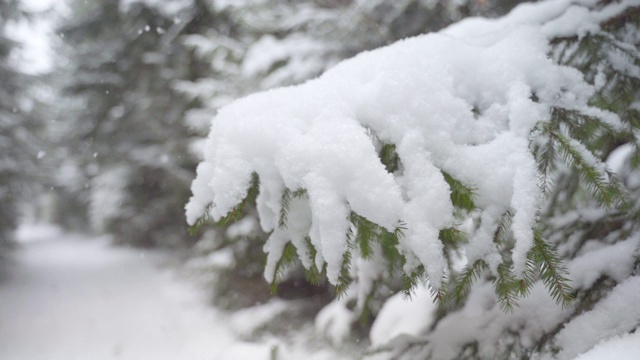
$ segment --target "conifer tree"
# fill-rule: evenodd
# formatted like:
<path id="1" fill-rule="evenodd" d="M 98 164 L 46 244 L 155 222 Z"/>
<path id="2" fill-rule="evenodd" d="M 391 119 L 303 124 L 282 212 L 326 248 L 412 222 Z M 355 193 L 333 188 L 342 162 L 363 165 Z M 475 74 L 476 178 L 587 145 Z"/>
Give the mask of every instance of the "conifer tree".
<path id="1" fill-rule="evenodd" d="M 267 1 L 213 3 L 207 10 L 215 20 L 210 22 L 210 29 L 185 37 L 185 45 L 193 49 L 196 55 L 210 64 L 208 71 L 202 71 L 198 79 L 179 82 L 178 88 L 188 96 L 199 100 L 200 106 L 189 111 L 187 121 L 196 130 L 205 134 L 209 129 L 210 120 L 220 108 L 234 99 L 260 90 L 300 83 L 316 76 L 339 61 L 361 52 L 385 45 L 405 37 L 434 30 L 470 14 L 502 14 L 514 5 L 511 1 L 500 1 L 483 4 L 476 3 L 432 2 L 419 0 L 397 1 L 299 1 L 294 3 L 277 0 Z M 232 294 L 234 306 L 254 303 L 252 290 L 247 302 L 239 301 L 235 291 L 243 291 L 233 284 L 240 284 L 239 276 L 265 291 L 265 287 L 260 285 L 264 256 L 262 248 L 267 235 L 259 229 L 255 208 L 249 203 L 242 211 L 235 214 L 238 218 L 243 217 L 244 233 L 238 233 L 232 221 L 220 226 L 216 236 L 210 231 L 203 239 L 202 248 L 205 254 L 211 251 L 232 252 L 236 260 L 231 268 L 222 269 L 213 264 L 215 279 L 213 283 L 221 297 Z M 304 275 L 297 263 L 286 276 L 289 283 L 302 284 Z M 272 290 L 283 296 L 294 296 L 295 288 L 279 289 L 272 285 Z M 233 234 L 232 238 L 224 234 Z"/>
<path id="2" fill-rule="evenodd" d="M 89 222 L 95 230 L 114 234 L 116 241 L 139 245 L 178 245 L 189 241 L 185 227 L 177 221 L 176 207 L 187 194 L 189 174 L 194 163 L 187 149 L 190 135 L 182 117 L 190 103 L 173 89 L 174 82 L 192 76 L 192 60 L 179 43 L 180 36 L 192 30 L 199 14 L 192 4 L 149 4 L 143 1 L 101 1 L 88 3 L 80 1 L 73 6 L 74 14 L 60 28 L 69 62 L 64 88 L 69 101 L 64 103 L 69 109 L 61 115 L 61 127 L 68 123 L 69 133 L 59 139 L 62 147 L 68 147 L 78 160 L 76 168 L 88 180 L 72 192 L 84 205 Z"/>
<path id="3" fill-rule="evenodd" d="M 473 150 L 502 137 L 473 138 L 469 153 L 460 152 L 450 161 L 442 150 L 383 125 L 401 123 L 407 107 L 420 106 L 389 94 L 369 106 L 390 117 L 380 120 L 361 102 L 360 91 L 376 96 L 376 88 L 360 87 L 360 69 L 390 60 L 384 71 L 401 76 L 401 81 L 387 83 L 399 92 L 408 84 L 428 93 L 429 87 L 393 67 L 390 57 L 414 66 L 410 45 L 422 46 L 414 39 L 342 64 L 308 85 L 252 96 L 223 109 L 215 119 L 205 157 L 192 188 L 194 194 L 187 208 L 189 222 L 198 227 L 209 219 L 224 223 L 239 219 L 250 204 L 256 202 L 263 230 L 272 232 L 264 248 L 268 254 L 265 277 L 276 285 L 288 265 L 300 261 L 312 282 L 327 277 L 338 294 L 355 301 L 355 315 L 364 314 L 383 289 L 402 289 L 408 294 L 427 279 L 439 306 L 436 319 L 426 326 L 423 336 L 373 350 L 373 354 L 387 353 L 392 358 L 529 358 L 536 354 L 551 358 L 570 358 L 590 349 L 601 340 L 635 331 L 640 315 L 632 309 L 637 294 L 638 208 L 638 68 L 638 7 L 629 2 L 562 3 L 554 18 L 526 18 L 533 5 L 523 6 L 497 22 L 468 21 L 443 31 L 447 37 L 468 39 L 473 46 L 505 46 L 508 54 L 498 59 L 508 65 L 511 55 L 529 49 L 474 33 L 510 38 L 500 31 L 522 23 L 539 27 L 549 53 L 515 62 L 545 61 L 544 70 L 528 69 L 526 87 L 508 90 L 507 103 L 520 95 L 528 110 L 514 104 L 507 116 L 508 130 L 527 143 L 527 152 L 505 157 L 508 169 L 496 168 L 485 176 L 512 176 L 506 193 L 486 191 L 493 185 L 458 166 L 456 160 L 473 168 Z M 477 122 L 501 118 L 499 104 L 491 101 L 489 89 L 474 97 L 475 85 L 459 86 L 471 116 Z M 392 209 L 395 198 L 370 181 L 385 182 L 394 191 L 390 178 L 400 182 L 406 217 L 390 221 L 386 209 L 371 209 L 383 202 Z M 250 132 L 268 119 L 299 137 L 284 149 L 273 139 Z M 360 159 L 354 175 L 341 172 L 353 155 L 373 151 L 389 176 L 369 169 L 369 157 Z M 597 324 L 603 312 L 628 310 L 634 321 L 608 325 Z M 576 329 L 583 323 L 609 328 L 578 342 Z M 429 149 L 428 161 L 439 170 L 435 176 L 419 156 L 408 150 L 416 142 Z M 298 135 L 297 116 L 308 116 L 311 130 Z M 333 104 L 329 88 L 341 94 L 350 111 Z M 257 137 L 250 145 L 233 137 L 236 132 Z M 586 22 L 567 26 L 564 21 L 580 13 Z M 450 204 L 435 211 L 420 210 L 431 202 Z M 543 308 L 553 316 L 533 320 L 530 315 Z M 423 37 L 424 47 L 448 52 L 450 48 L 425 45 L 432 38 Z M 449 210 L 453 216 L 430 227 L 441 215 Z M 334 169 L 323 174 L 318 167 L 330 162 Z M 471 329 L 452 337 L 462 322 Z M 506 142 L 493 150 L 499 153 L 513 145 Z M 254 113 L 256 105 L 275 117 Z M 620 304 L 611 303 L 623 293 L 628 299 Z M 486 315 L 476 316 L 477 306 L 485 306 Z M 320 120 L 331 122 L 336 130 L 322 127 Z M 458 57 L 452 57 L 452 67 L 465 72 L 469 67 L 455 68 Z M 435 108 L 438 115 L 448 117 L 447 109 Z M 459 81 L 476 81 L 473 72 Z M 294 96 L 305 105 L 287 103 Z M 455 141 L 464 141 L 466 135 L 454 135 Z M 372 143 L 364 145 L 364 130 Z M 340 133 L 350 133 L 350 145 Z M 502 197 L 513 197 L 505 207 Z M 315 157 L 301 152 L 318 151 Z M 346 88 L 357 94 L 341 93 Z M 479 334 L 491 322 L 491 329 Z M 352 125 L 362 130 L 352 133 Z M 499 78 L 507 84 L 513 79 Z M 366 172 L 368 179 L 357 178 Z"/>
<path id="4" fill-rule="evenodd" d="M 35 139 L 38 123 L 31 112 L 32 103 L 27 94 L 27 85 L 30 77 L 17 68 L 15 53 L 20 46 L 9 34 L 8 29 L 11 22 L 16 22 L 26 18 L 19 1 L 10 0 L 0 3 L 0 77 L 2 83 L 0 87 L 0 254 L 4 253 L 3 248 L 10 243 L 11 235 L 16 226 L 20 210 L 19 206 L 36 180 L 36 165 L 38 153 Z"/>

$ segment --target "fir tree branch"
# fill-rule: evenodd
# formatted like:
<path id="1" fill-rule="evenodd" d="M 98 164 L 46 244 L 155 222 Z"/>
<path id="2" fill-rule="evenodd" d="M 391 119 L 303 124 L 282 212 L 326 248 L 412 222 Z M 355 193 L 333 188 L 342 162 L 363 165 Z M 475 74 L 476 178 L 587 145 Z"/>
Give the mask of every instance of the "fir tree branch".
<path id="1" fill-rule="evenodd" d="M 336 297 L 340 298 L 346 295 L 346 291 L 349 287 L 352 281 L 350 274 L 350 268 L 352 261 L 353 253 L 355 249 L 353 234 L 350 230 L 347 239 L 347 251 L 344 252 L 342 261 L 340 274 L 338 278 L 338 283 L 334 287 L 334 292 Z"/>
<path id="2" fill-rule="evenodd" d="M 473 284 L 474 283 L 481 278 L 488 266 L 484 260 L 476 260 L 473 264 L 467 265 L 463 271 L 457 276 L 452 278 L 452 284 L 448 286 L 450 290 L 448 296 L 456 303 L 462 303 L 467 297 Z"/>
<path id="3" fill-rule="evenodd" d="M 439 235 L 439 239 L 444 244 L 445 250 L 451 250 L 458 251 L 462 245 L 468 242 L 468 234 L 458 229 L 452 227 L 440 230 Z"/>
<path id="4" fill-rule="evenodd" d="M 497 277 L 493 278 L 493 282 L 500 306 L 501 309 L 506 312 L 511 312 L 516 305 L 517 307 L 517 299 L 520 292 L 520 284 L 513 273 L 510 265 L 503 262 L 498 266 Z"/>
<path id="5" fill-rule="evenodd" d="M 419 267 L 410 274 L 403 273 L 401 276 L 402 291 L 405 296 L 410 299 L 412 297 L 414 290 L 422 280 L 425 270 L 424 266 L 420 265 Z"/>
<path id="6" fill-rule="evenodd" d="M 540 230 L 534 229 L 534 244 L 528 255 L 528 260 L 538 268 L 543 283 L 548 290 L 553 299 L 564 307 L 568 307 L 574 298 L 573 294 L 573 290 L 568 284 L 567 271 L 556 251 L 552 246 L 543 239 Z"/>
<path id="7" fill-rule="evenodd" d="M 292 243 L 288 242 L 285 246 L 283 250 L 282 254 L 275 267 L 273 280 L 270 285 L 270 289 L 272 294 L 276 294 L 278 281 L 283 277 L 287 268 L 295 261 L 296 257 L 296 250 Z"/>
<path id="8" fill-rule="evenodd" d="M 605 169 L 605 165 L 600 162 L 595 164 L 587 160 L 584 154 L 588 151 L 586 148 L 580 149 L 576 147 L 581 143 L 574 140 L 573 141 L 558 132 L 552 132 L 551 134 L 556 140 L 566 162 L 576 168 L 582 182 L 598 201 L 609 208 L 623 204 L 626 200 L 623 191 L 611 173 L 607 171 L 600 171 L 597 167 Z M 596 157 L 592 155 L 592 160 L 599 161 Z"/>
<path id="9" fill-rule="evenodd" d="M 210 213 L 212 206 L 212 204 L 208 204 L 202 216 L 199 217 L 194 224 L 189 227 L 187 231 L 191 236 L 195 236 L 199 230 L 201 226 L 202 226 L 207 222 L 209 221 Z"/>
<path id="10" fill-rule="evenodd" d="M 546 194 L 549 192 L 553 186 L 553 182 L 551 179 L 551 175 L 556 168 L 556 147 L 553 138 L 547 138 L 547 141 L 542 145 L 537 157 L 538 163 L 538 169 L 541 177 L 540 180 L 540 186 Z"/>
<path id="11" fill-rule="evenodd" d="M 470 212 L 476 209 L 476 206 L 474 200 L 476 196 L 475 189 L 471 187 L 465 185 L 461 182 L 455 179 L 450 175 L 446 172 L 442 171 L 444 177 L 450 188 L 451 192 L 450 197 L 453 204 L 455 208 L 462 210 L 466 212 Z"/>
<path id="12" fill-rule="evenodd" d="M 282 194 L 281 201 L 281 205 L 278 223 L 279 228 L 284 230 L 287 226 L 287 217 L 289 209 L 289 206 L 291 198 L 291 191 L 287 188 L 285 187 Z"/>
<path id="13" fill-rule="evenodd" d="M 393 144 L 383 144 L 381 149 L 379 153 L 379 157 L 387 172 L 392 173 L 398 169 L 400 161 L 399 157 L 396 151 L 396 146 Z"/>

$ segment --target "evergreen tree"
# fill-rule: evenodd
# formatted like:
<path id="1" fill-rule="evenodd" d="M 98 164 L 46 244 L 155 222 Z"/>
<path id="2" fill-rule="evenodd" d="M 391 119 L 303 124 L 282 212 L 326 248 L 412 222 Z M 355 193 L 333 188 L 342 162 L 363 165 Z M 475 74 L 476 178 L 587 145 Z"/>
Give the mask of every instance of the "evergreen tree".
<path id="1" fill-rule="evenodd" d="M 439 308 L 418 339 L 402 339 L 372 352 L 395 358 L 529 358 L 534 355 L 570 359 L 608 338 L 635 331 L 640 315 L 636 312 L 638 252 L 638 68 L 638 7 L 628 2 L 606 2 L 554 8 L 555 17 L 528 18 L 527 11 L 550 10 L 550 3 L 522 6 L 498 22 L 468 21 L 444 30 L 444 38 L 433 36 L 407 41 L 337 66 L 320 78 L 297 88 L 287 88 L 242 99 L 221 110 L 216 117 L 187 209 L 189 223 L 199 226 L 209 218 L 224 223 L 241 218 L 255 201 L 263 231 L 272 232 L 263 249 L 268 253 L 265 277 L 276 285 L 291 264 L 300 262 L 313 282 L 326 277 L 339 294 L 356 305 L 346 309 L 358 317 L 392 290 L 402 288 L 408 295 L 427 279 Z M 441 72 L 454 76 L 453 99 L 444 95 L 452 85 L 434 75 Z M 578 339 L 580 326 L 587 324 L 602 330 Z M 620 323 L 602 320 L 612 312 L 632 317 Z M 478 50 L 478 63 L 471 67 L 463 54 Z M 471 129 L 447 127 L 447 123 L 467 120 Z M 566 21 L 579 13 L 586 21 L 568 26 Z M 401 124 L 408 118 L 425 125 L 403 128 Z M 415 60 L 421 46 L 432 59 Z M 380 74 L 378 87 L 363 82 Z M 533 45 L 524 46 L 522 33 L 532 37 Z M 465 104 L 460 113 L 451 113 L 459 100 Z M 493 73 L 493 61 L 502 64 L 500 73 Z M 438 61 L 452 54 L 444 68 Z M 452 131 L 452 145 L 447 142 L 446 131 Z M 541 310 L 550 315 L 534 319 Z M 475 128 L 489 120 L 488 128 Z M 426 80 L 437 84 L 437 93 Z M 377 155 L 378 166 L 369 156 Z"/>
<path id="2" fill-rule="evenodd" d="M 0 255 L 4 252 L 4 248 L 10 244 L 12 232 L 16 228 L 21 206 L 36 180 L 36 165 L 38 154 L 36 137 L 38 122 L 31 111 L 34 103 L 27 93 L 29 89 L 27 85 L 30 77 L 17 68 L 15 53 L 20 45 L 7 34 L 10 23 L 26 19 L 26 14 L 21 10 L 19 1 L 10 0 L 0 3 L 0 78 L 3 82 L 0 86 Z"/>
<path id="3" fill-rule="evenodd" d="M 190 103 L 172 88 L 175 81 L 192 77 L 192 60 L 178 41 L 183 34 L 192 30 L 199 14 L 190 3 L 181 5 L 176 3 L 157 4 L 140 1 L 103 1 L 87 3 L 80 1 L 73 5 L 74 15 L 60 29 L 69 61 L 65 89 L 68 98 L 77 105 L 61 114 L 61 122 L 67 124 L 69 131 L 57 140 L 62 144 L 69 144 L 70 153 L 76 154 L 77 162 L 68 165 L 86 179 L 81 188 L 70 189 L 69 194 L 78 199 L 79 208 L 87 208 L 88 220 L 95 230 L 114 234 L 116 241 L 143 246 L 157 244 L 174 245 L 187 243 L 186 228 L 177 221 L 177 205 L 187 196 L 189 175 L 193 166 L 193 161 L 187 149 L 190 135 L 184 124 L 183 116 Z"/>
<path id="4" fill-rule="evenodd" d="M 481 6 L 477 3 L 434 2 L 419 0 L 397 1 L 322 1 L 314 0 L 293 2 L 276 0 L 249 2 L 214 2 L 206 9 L 216 21 L 211 21 L 209 29 L 185 37 L 185 45 L 194 49 L 195 55 L 211 65 L 208 70 L 202 71 L 196 80 L 179 82 L 178 88 L 191 98 L 198 99 L 201 106 L 189 111 L 187 121 L 193 129 L 204 134 L 209 130 L 210 120 L 220 108 L 234 99 L 260 90 L 300 83 L 316 76 L 341 60 L 363 51 L 385 45 L 405 37 L 435 30 L 467 15 L 483 13 L 493 15 L 503 13 L 514 4 L 509 1 L 490 2 Z M 236 260 L 230 268 L 219 269 L 219 264 L 201 265 L 215 274 L 212 285 L 218 289 L 219 303 L 240 306 L 249 305 L 268 296 L 266 287 L 262 284 L 263 244 L 268 235 L 259 229 L 255 208 L 249 203 L 238 216 L 246 216 L 242 227 L 228 223 L 220 227 L 217 235 L 210 231 L 203 239 L 200 248 L 204 258 L 211 252 L 226 253 L 230 251 Z M 299 264 L 289 271 L 285 285 L 276 290 L 280 296 L 297 296 L 296 292 L 314 294 L 323 290 L 310 291 L 304 283 L 304 272 Z M 245 283 L 251 283 L 252 290 L 247 292 L 243 290 Z M 262 289 L 257 299 L 254 289 Z M 239 300 L 246 293 L 246 301 Z M 238 232 L 237 228 L 243 228 L 245 232 Z"/>

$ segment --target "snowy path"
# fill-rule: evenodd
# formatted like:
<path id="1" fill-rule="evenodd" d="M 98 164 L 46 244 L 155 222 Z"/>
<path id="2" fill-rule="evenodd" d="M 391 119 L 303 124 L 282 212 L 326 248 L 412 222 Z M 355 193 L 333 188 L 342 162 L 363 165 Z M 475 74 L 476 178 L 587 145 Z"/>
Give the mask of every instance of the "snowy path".
<path id="1" fill-rule="evenodd" d="M 9 264 L 9 275 L 0 281 L 0 359 L 10 360 L 137 359 L 221 359 L 235 340 L 232 333 L 225 326 L 224 315 L 205 305 L 206 301 L 193 290 L 171 278 L 169 273 L 159 271 L 153 260 L 143 254 L 126 249 L 111 248 L 104 239 L 88 239 L 43 229 L 32 228 L 21 232 L 22 247 L 16 253 L 13 262 Z"/>

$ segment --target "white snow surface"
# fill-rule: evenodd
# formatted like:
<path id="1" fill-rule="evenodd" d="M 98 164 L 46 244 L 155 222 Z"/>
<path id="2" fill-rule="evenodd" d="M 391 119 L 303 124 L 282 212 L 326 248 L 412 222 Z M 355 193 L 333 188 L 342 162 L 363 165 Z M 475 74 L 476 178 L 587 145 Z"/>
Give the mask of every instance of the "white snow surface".
<path id="1" fill-rule="evenodd" d="M 389 298 L 381 309 L 372 325 L 370 333 L 370 338 L 372 346 L 377 346 L 384 345 L 400 335 L 407 335 L 418 336 L 424 333 L 427 328 L 431 325 L 435 317 L 436 305 L 433 301 L 430 291 L 426 285 L 421 285 L 415 289 L 411 297 L 407 297 L 404 293 L 399 293 Z"/>
<path id="2" fill-rule="evenodd" d="M 50 360 L 118 359 L 191 360 L 201 359 L 266 360 L 271 359 L 272 349 L 277 349 L 279 359 L 338 359 L 349 358 L 327 348 L 322 349 L 310 347 L 312 332 L 301 329 L 293 338 L 283 339 L 275 338 L 251 342 L 241 341 L 238 336 L 246 335 L 229 325 L 242 323 L 244 327 L 256 327 L 270 315 L 275 317 L 281 310 L 269 308 L 256 318 L 238 312 L 238 317 L 211 307 L 203 292 L 178 275 L 171 266 L 160 267 L 167 257 L 157 252 L 112 247 L 106 237 L 96 238 L 68 234 L 53 226 L 26 226 L 17 231 L 20 247 L 6 267 L 8 274 L 0 279 L 0 359 L 21 360 L 45 359 Z"/>
<path id="3" fill-rule="evenodd" d="M 260 194 L 257 200 L 261 226 L 266 231 L 277 229 L 283 191 L 306 188 L 308 196 L 300 206 L 310 213 L 294 231 L 276 231 L 265 246 L 272 264 L 279 258 L 287 241 L 308 234 L 318 254 L 313 261 L 319 269 L 326 263 L 328 280 L 335 285 L 338 279 L 347 242 L 348 216 L 353 211 L 390 230 L 402 224 L 407 228 L 399 249 L 407 258 L 406 272 L 424 264 L 432 286 L 439 287 L 445 265 L 438 231 L 454 224 L 453 206 L 442 170 L 477 190 L 477 204 L 482 210 L 482 224 L 465 250 L 469 261 L 485 259 L 494 271 L 501 260 L 488 234 L 494 234 L 499 217 L 508 209 L 514 210 L 512 229 L 517 242 L 512 254 L 516 272 L 521 274 L 533 237 L 532 228 L 541 199 L 535 160 L 529 148 L 530 134 L 537 122 L 549 120 L 551 107 L 561 107 L 588 113 L 615 122 L 615 116 L 591 108 L 586 104 L 594 90 L 577 70 L 557 65 L 548 58 L 549 39 L 555 35 L 580 34 L 599 29 L 596 21 L 621 9 L 617 4 L 595 12 L 586 7 L 594 1 L 555 0 L 520 6 L 499 20 L 469 19 L 439 32 L 403 40 L 389 46 L 361 54 L 334 67 L 319 78 L 297 86 L 262 92 L 236 101 L 220 110 L 214 119 L 197 176 L 192 185 L 193 195 L 186 207 L 187 220 L 191 225 L 208 210 L 215 220 L 220 219 L 245 197 L 253 172 L 260 177 Z M 391 175 L 380 162 L 372 133 L 383 142 L 394 144 L 403 166 Z M 582 14 L 579 22 L 560 21 L 571 14 Z M 273 266 L 268 266 L 264 276 L 272 278 Z M 302 261 L 307 268 L 312 261 Z"/>
<path id="4" fill-rule="evenodd" d="M 573 359 L 578 355 L 592 349 L 592 345 L 638 329 L 640 318 L 640 277 L 635 276 L 630 278 L 619 284 L 607 295 L 605 299 L 598 302 L 592 310 L 588 311 L 573 319 L 558 333 L 556 344 L 563 349 L 557 356 L 558 360 Z"/>
<path id="5" fill-rule="evenodd" d="M 193 290 L 186 289 L 168 274 L 159 272 L 153 264 L 153 256 L 131 250 L 110 248 L 107 239 L 89 239 L 62 233 L 52 233 L 32 228 L 22 230 L 21 241 L 26 242 L 18 252 L 7 282 L 0 284 L 0 358 L 5 359 L 137 359 L 149 358 L 160 359 L 214 359 L 220 348 L 234 342 L 233 334 L 220 325 L 225 321 L 221 315 L 206 308 L 204 298 L 199 298 Z"/>
<path id="6" fill-rule="evenodd" d="M 505 333 L 509 331 L 516 334 L 524 346 L 530 346 L 544 334 L 548 333 L 566 320 L 572 313 L 572 309 L 564 309 L 553 301 L 541 282 L 537 282 L 531 290 L 530 294 L 518 301 L 519 305 L 510 312 L 505 312 L 499 308 L 496 295 L 491 283 L 485 282 L 474 286 L 463 308 L 443 318 L 434 329 L 426 333 L 425 337 L 429 342 L 427 349 L 434 359 L 454 359 L 465 344 L 477 341 L 480 356 L 487 359 L 497 357 L 511 339 L 505 338 Z M 613 245 L 593 247 L 567 263 L 571 280 L 571 286 L 578 289 L 592 286 L 602 274 L 620 282 L 605 299 L 597 303 L 594 308 L 570 320 L 559 333 L 555 345 L 563 349 L 557 357 L 544 353 L 541 359 L 572 359 L 602 341 L 632 331 L 640 321 L 640 312 L 637 305 L 640 300 L 640 277 L 629 277 L 633 271 L 634 252 L 640 240 L 640 235 L 634 235 Z M 413 318 L 416 327 L 423 320 Z"/>
<path id="7" fill-rule="evenodd" d="M 351 331 L 351 325 L 356 319 L 355 315 L 347 306 L 347 301 L 348 297 L 344 297 L 339 299 L 336 299 L 322 309 L 316 316 L 315 323 L 316 331 L 330 340 L 336 346 L 343 344 L 348 337 Z"/>
<path id="8" fill-rule="evenodd" d="M 600 343 L 591 350 L 577 357 L 575 360 L 602 360 L 606 359 L 627 360 L 636 360 L 640 351 L 640 333 L 636 332 L 622 336 L 609 339 Z"/>

